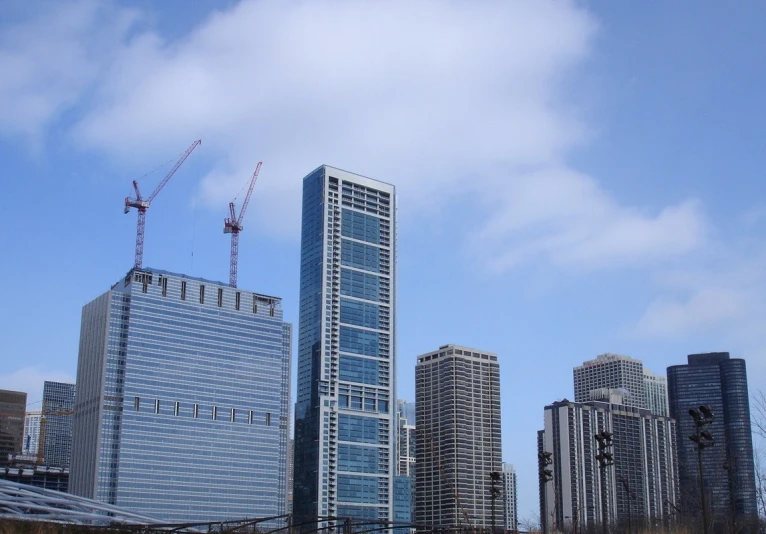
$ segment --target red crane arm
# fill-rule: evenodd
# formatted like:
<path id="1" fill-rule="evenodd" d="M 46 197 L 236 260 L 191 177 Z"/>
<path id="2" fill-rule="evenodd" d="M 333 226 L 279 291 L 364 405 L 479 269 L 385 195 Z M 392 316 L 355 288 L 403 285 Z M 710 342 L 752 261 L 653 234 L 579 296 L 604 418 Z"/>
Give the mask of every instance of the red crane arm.
<path id="1" fill-rule="evenodd" d="M 261 168 L 262 162 L 258 162 L 257 166 L 253 175 L 251 181 L 248 191 L 242 206 L 239 216 L 237 220 L 237 225 L 240 226 L 247 208 L 256 182 Z"/>
<path id="2" fill-rule="evenodd" d="M 160 191 L 180 167 L 192 152 L 195 148 L 201 144 L 201 140 L 197 140 L 189 147 L 174 166 L 155 189 L 152 193 L 145 201 L 150 204 Z"/>

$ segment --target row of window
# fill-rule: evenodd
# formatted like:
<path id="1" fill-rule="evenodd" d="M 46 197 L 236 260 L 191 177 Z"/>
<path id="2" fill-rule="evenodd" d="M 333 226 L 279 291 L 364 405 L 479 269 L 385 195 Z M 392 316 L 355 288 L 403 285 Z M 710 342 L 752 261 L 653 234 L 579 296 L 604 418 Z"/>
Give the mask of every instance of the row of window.
<path id="1" fill-rule="evenodd" d="M 239 422 L 245 422 L 252 425 L 256 423 L 258 418 L 254 410 L 247 410 L 232 408 L 226 408 L 215 406 L 204 408 L 199 404 L 195 403 L 183 409 L 180 402 L 175 401 L 171 403 L 173 416 L 180 416 L 189 415 L 193 418 L 208 417 L 212 420 L 220 421 Z M 160 399 L 153 399 L 153 402 L 149 400 L 149 413 L 160 414 L 161 404 Z M 134 411 L 138 412 L 147 411 L 146 408 L 142 408 L 142 402 L 140 397 L 136 396 L 134 399 Z M 272 418 L 270 412 L 266 412 L 263 416 L 263 420 L 266 426 L 272 426 Z M 146 399 L 143 404 L 146 407 Z"/>
<path id="2" fill-rule="evenodd" d="M 148 286 L 152 284 L 152 275 L 148 273 L 141 273 L 139 272 L 134 274 L 134 280 L 142 283 L 142 293 L 148 293 Z M 259 300 L 263 304 L 265 301 L 269 306 L 269 312 L 272 317 L 275 313 L 275 307 L 273 302 L 257 295 L 252 295 L 252 309 L 253 313 L 257 313 Z M 168 278 L 160 275 L 159 284 L 161 288 L 161 293 L 163 297 L 167 297 Z M 199 303 L 204 305 L 206 296 L 206 286 L 203 284 L 199 284 Z M 219 287 L 217 290 L 217 303 L 218 307 L 223 307 L 223 302 L 224 288 Z M 187 281 L 181 281 L 181 289 L 180 296 L 181 300 L 187 300 Z M 235 291 L 235 309 L 240 311 L 242 302 L 240 291 Z"/>
<path id="3" fill-rule="evenodd" d="M 388 411 L 389 404 L 387 400 L 379 400 L 372 398 L 363 397 L 351 395 L 338 395 L 338 406 L 341 408 L 345 408 L 365 411 L 370 412 L 387 413 Z"/>

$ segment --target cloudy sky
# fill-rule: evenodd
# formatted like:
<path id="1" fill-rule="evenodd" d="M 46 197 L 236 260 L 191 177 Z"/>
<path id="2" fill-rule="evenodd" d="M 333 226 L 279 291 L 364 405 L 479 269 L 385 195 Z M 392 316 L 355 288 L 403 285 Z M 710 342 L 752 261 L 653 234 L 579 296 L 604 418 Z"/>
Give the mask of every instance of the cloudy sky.
<path id="1" fill-rule="evenodd" d="M 533 516 L 536 507 L 535 441 L 545 403 L 572 395 L 572 367 L 605 351 L 631 355 L 659 374 L 694 352 L 723 350 L 747 359 L 752 388 L 766 388 L 766 140 L 764 2 L 678 1 L 659 3 L 536 1 L 217 1 L 4 1 L 0 27 L 0 151 L 3 202 L 0 211 L 0 274 L 5 282 L 0 310 L 0 387 L 28 390 L 30 403 L 40 399 L 43 379 L 75 379 L 81 307 L 123 276 L 132 263 L 136 214 L 124 215 L 121 208 L 134 178 L 150 192 L 173 160 L 197 138 L 203 142 L 154 203 L 147 217 L 145 265 L 226 281 L 229 241 L 221 232 L 228 202 L 239 192 L 260 159 L 264 162 L 241 242 L 239 286 L 283 297 L 287 319 L 297 323 L 301 178 L 324 163 L 396 184 L 399 193 L 398 396 L 413 400 L 415 357 L 450 342 L 498 352 L 502 364 L 504 460 L 518 465 L 521 516 Z"/>

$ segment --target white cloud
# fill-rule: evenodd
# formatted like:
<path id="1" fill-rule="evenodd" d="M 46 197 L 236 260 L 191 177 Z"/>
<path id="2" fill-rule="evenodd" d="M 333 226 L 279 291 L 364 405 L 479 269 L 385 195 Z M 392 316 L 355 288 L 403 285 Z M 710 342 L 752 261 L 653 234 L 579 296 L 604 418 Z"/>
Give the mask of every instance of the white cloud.
<path id="1" fill-rule="evenodd" d="M 0 375 L 0 389 L 27 392 L 27 401 L 30 410 L 41 409 L 41 404 L 37 403 L 43 399 L 43 387 L 45 381 L 50 381 L 70 383 L 75 383 L 75 378 L 68 373 L 63 371 L 48 369 L 38 366 L 26 366 L 11 372 Z"/>
<path id="2" fill-rule="evenodd" d="M 0 133 L 7 136 L 20 135 L 28 139 L 34 148 L 38 148 L 44 131 L 58 115 L 75 105 L 98 76 L 105 60 L 125 34 L 137 15 L 129 10 L 114 10 L 94 0 L 65 3 L 57 2 L 39 3 L 33 8 L 36 18 L 11 26 L 3 27 L 0 33 L 0 89 Z"/>
<path id="3" fill-rule="evenodd" d="M 585 59 L 598 24 L 578 3 L 553 1 L 464 3 L 387 1 L 358 3 L 348 0 L 292 3 L 246 1 L 214 15 L 181 39 L 170 41 L 151 31 L 136 32 L 111 54 L 109 64 L 91 60 L 99 75 L 90 78 L 89 101 L 71 135 L 80 148 L 101 150 L 122 162 L 157 161 L 199 137 L 214 163 L 201 185 L 203 202 L 220 210 L 244 184 L 258 160 L 265 161 L 249 223 L 267 233 L 295 236 L 299 228 L 300 178 L 323 162 L 395 183 L 399 188 L 404 217 L 468 198 L 490 207 L 479 216 L 485 262 L 498 271 L 541 257 L 554 263 L 592 268 L 654 261 L 691 251 L 705 239 L 705 227 L 699 206 L 693 200 L 647 212 L 623 204 L 608 195 L 595 180 L 565 167 L 566 153 L 590 139 L 590 127 L 577 116 L 566 90 L 567 76 Z M 70 33 L 75 43 L 83 40 L 77 30 Z M 92 30 L 105 22 L 88 19 Z"/>

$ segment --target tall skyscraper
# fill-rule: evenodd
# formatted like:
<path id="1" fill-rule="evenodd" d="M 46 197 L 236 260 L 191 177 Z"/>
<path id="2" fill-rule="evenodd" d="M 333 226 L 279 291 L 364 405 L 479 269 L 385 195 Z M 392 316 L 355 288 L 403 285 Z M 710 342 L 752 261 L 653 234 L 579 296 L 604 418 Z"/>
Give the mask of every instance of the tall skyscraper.
<path id="1" fill-rule="evenodd" d="M 391 185 L 327 166 L 321 166 L 305 177 L 303 183 L 298 378 L 295 432 L 294 513 L 297 521 L 326 516 L 372 520 L 391 520 L 393 516 L 393 479 L 395 471 L 395 410 L 394 399 L 395 353 L 396 217 L 395 188 Z"/>
<path id="2" fill-rule="evenodd" d="M 41 418 L 41 410 L 33 410 L 26 413 L 24 424 L 24 429 L 23 448 L 22 453 L 29 456 L 37 454 L 39 445 L 39 438 Z"/>
<path id="3" fill-rule="evenodd" d="M 396 453 L 396 475 L 401 476 L 409 476 L 414 477 L 416 457 L 415 452 L 416 429 L 415 424 L 415 404 L 401 400 L 397 400 L 397 407 L 396 418 L 398 435 Z"/>
<path id="4" fill-rule="evenodd" d="M 553 462 L 548 468 L 553 472 L 553 480 L 549 482 L 540 481 L 541 517 L 550 532 L 555 528 L 577 530 L 584 533 L 587 528 L 602 524 L 602 513 L 606 507 L 607 522 L 626 525 L 630 517 L 653 525 L 668 518 L 678 500 L 678 493 L 675 422 L 670 419 L 652 414 L 649 410 L 618 404 L 599 402 L 575 403 L 565 399 L 545 407 L 544 415 L 545 429 L 538 434 L 538 452 L 551 452 Z M 598 451 L 595 435 L 603 431 L 612 432 L 614 465 L 606 468 L 606 485 L 602 486 L 599 464 L 595 457 Z"/>
<path id="5" fill-rule="evenodd" d="M 575 402 L 587 402 L 593 399 L 591 392 L 600 389 L 622 389 L 628 391 L 623 400 L 626 405 L 641 408 L 647 408 L 646 402 L 643 371 L 643 363 L 626 356 L 607 353 L 598 356 L 595 360 L 586 361 L 583 365 L 573 368 L 574 382 Z"/>
<path id="6" fill-rule="evenodd" d="M 291 326 L 282 320 L 281 299 L 234 288 L 226 284 L 153 269 L 133 269 L 107 292 L 83 307 L 75 405 L 70 492 L 172 522 L 212 521 L 285 514 Z"/>
<path id="7" fill-rule="evenodd" d="M 507 463 L 503 463 L 502 477 L 503 481 L 504 524 L 505 530 L 516 530 L 518 526 L 517 486 L 517 478 L 515 470 L 512 464 Z"/>
<path id="8" fill-rule="evenodd" d="M 43 393 L 43 409 L 45 414 L 44 439 L 44 453 L 45 465 L 51 467 L 69 468 L 71 457 L 73 413 L 75 394 L 75 384 L 45 381 Z"/>
<path id="9" fill-rule="evenodd" d="M 455 345 L 444 345 L 435 351 L 418 357 L 416 368 L 416 503 L 415 507 L 416 523 L 440 527 L 466 527 L 485 528 L 503 525 L 503 506 L 496 506 L 494 518 L 492 512 L 491 485 L 490 472 L 501 472 L 501 432 L 499 366 L 496 354 Z"/>
<path id="10" fill-rule="evenodd" d="M 688 355 L 688 364 L 672 366 L 667 369 L 670 414 L 678 420 L 677 433 L 682 510 L 697 516 L 701 508 L 697 447 L 688 437 L 695 434 L 695 424 L 688 411 L 707 404 L 712 410 L 716 418 L 708 429 L 714 439 L 714 444 L 702 451 L 705 495 L 711 515 L 719 525 L 729 525 L 732 510 L 739 521 L 755 517 L 757 508 L 754 464 L 746 365 L 744 359 L 732 359 L 727 352 Z"/>
<path id="11" fill-rule="evenodd" d="M 24 424 L 26 412 L 27 394 L 23 392 L 4 390 L 0 390 L 0 465 L 5 465 L 8 460 L 8 455 L 22 452 L 23 448 Z"/>
<path id="12" fill-rule="evenodd" d="M 653 414 L 669 417 L 667 386 L 667 377 L 656 375 L 644 367 L 643 371 L 644 375 L 644 385 L 646 401 L 646 408 L 650 410 Z"/>

